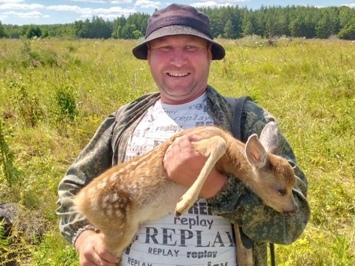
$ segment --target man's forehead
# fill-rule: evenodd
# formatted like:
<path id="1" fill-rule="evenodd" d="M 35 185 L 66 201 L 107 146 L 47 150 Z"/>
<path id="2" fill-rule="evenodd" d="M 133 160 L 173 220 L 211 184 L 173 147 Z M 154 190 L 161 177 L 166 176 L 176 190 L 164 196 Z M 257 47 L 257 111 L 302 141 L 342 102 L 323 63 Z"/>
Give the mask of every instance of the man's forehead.
<path id="1" fill-rule="evenodd" d="M 155 39 L 149 42 L 150 46 L 151 45 L 168 42 L 175 43 L 178 41 L 192 42 L 199 43 L 207 44 L 210 43 L 206 40 L 202 38 L 196 36 L 190 35 L 169 35 L 171 36 L 166 36 Z"/>

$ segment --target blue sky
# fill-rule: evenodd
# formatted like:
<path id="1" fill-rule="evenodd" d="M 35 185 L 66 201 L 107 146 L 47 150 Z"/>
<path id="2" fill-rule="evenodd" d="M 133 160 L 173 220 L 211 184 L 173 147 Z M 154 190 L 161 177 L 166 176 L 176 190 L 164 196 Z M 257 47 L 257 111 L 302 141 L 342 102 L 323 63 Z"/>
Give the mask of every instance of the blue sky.
<path id="1" fill-rule="evenodd" d="M 71 23 L 77 20 L 84 20 L 87 18 L 91 19 L 94 16 L 99 16 L 111 20 L 117 17 L 124 16 L 137 12 L 141 12 L 151 14 L 156 8 L 160 9 L 173 2 L 167 1 L 159 0 L 91 0 L 64 0 L 60 1 L 48 0 L 0 0 L 0 20 L 2 24 L 13 24 L 17 25 L 32 24 L 44 24 Z M 261 5 L 268 6 L 305 5 L 318 7 L 346 5 L 355 8 L 355 0 L 319 0 L 315 1 L 303 0 L 281 1 L 281 0 L 266 1 L 248 0 L 231 0 L 227 1 L 213 0 L 196 0 L 194 1 L 176 1 L 178 2 L 192 5 L 198 7 L 213 7 L 229 5 L 237 5 L 241 7 L 246 7 L 254 9 L 258 9 Z"/>

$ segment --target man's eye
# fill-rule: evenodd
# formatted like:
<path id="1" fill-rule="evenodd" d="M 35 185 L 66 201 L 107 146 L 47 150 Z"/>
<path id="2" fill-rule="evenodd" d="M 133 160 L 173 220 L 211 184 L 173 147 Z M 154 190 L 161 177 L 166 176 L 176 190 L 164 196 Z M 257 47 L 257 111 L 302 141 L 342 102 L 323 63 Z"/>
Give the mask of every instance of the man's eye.
<path id="1" fill-rule="evenodd" d="M 194 51 L 198 48 L 197 47 L 192 45 L 188 45 L 188 47 L 187 45 L 185 49 L 188 51 Z"/>
<path id="2" fill-rule="evenodd" d="M 171 47 L 169 46 L 163 46 L 158 49 L 163 52 L 167 52 L 171 50 Z"/>

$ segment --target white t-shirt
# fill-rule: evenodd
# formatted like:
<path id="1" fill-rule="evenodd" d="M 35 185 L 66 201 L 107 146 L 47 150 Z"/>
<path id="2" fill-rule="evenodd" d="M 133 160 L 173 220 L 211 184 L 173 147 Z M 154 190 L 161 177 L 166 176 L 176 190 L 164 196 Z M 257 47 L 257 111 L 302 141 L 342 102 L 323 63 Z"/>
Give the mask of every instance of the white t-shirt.
<path id="1" fill-rule="evenodd" d="M 166 265 L 187 266 L 198 265 L 211 266 L 215 265 L 232 266 L 236 265 L 235 247 L 231 223 L 223 217 L 212 215 L 211 208 L 204 199 L 199 199 L 187 213 L 179 217 L 169 214 L 156 221 L 151 221 L 141 225 L 136 238 L 123 254 L 121 262 L 123 266 L 134 265 L 138 266 L 159 265 Z M 206 111 L 206 95 L 203 95 L 191 102 L 180 105 L 171 105 L 163 104 L 159 101 L 149 109 L 135 130 L 128 143 L 125 161 L 150 151 L 158 145 L 165 141 L 175 133 L 185 129 L 200 126 L 213 125 L 213 121 Z"/>

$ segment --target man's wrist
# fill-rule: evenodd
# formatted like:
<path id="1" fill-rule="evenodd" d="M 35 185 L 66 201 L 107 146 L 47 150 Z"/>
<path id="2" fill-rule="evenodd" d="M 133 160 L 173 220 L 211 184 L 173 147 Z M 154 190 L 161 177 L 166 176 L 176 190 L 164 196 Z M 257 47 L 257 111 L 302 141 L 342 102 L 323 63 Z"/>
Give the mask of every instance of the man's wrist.
<path id="1" fill-rule="evenodd" d="M 222 189 L 226 183 L 227 181 L 227 177 L 226 175 L 221 173 L 216 170 L 212 170 L 211 174 L 210 175 L 206 181 L 205 186 L 202 188 L 201 195 L 203 198 L 207 199 L 215 197 Z"/>
<path id="2" fill-rule="evenodd" d="M 80 246 L 84 240 L 85 239 L 91 235 L 99 233 L 98 232 L 98 231 L 94 226 L 88 225 L 78 230 L 75 237 L 73 239 L 73 246 L 77 252 Z"/>

